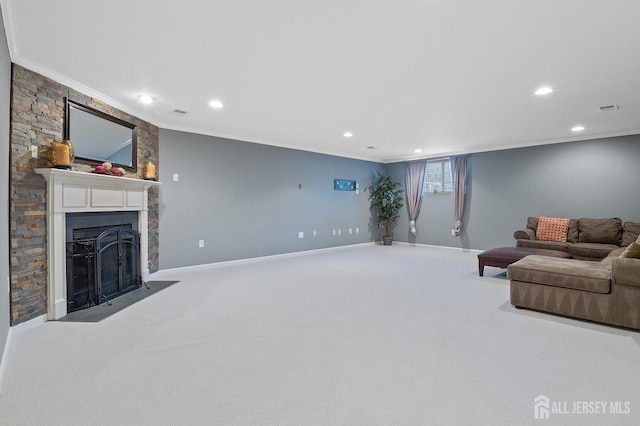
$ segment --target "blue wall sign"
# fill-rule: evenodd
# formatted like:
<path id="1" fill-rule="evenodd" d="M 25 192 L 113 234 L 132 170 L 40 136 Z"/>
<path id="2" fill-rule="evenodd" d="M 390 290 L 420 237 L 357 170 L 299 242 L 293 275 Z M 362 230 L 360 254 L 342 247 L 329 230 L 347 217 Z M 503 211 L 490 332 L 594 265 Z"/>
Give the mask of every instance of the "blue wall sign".
<path id="1" fill-rule="evenodd" d="M 355 191 L 356 189 L 356 182 L 357 181 L 353 180 L 334 179 L 334 190 L 338 190 Z"/>

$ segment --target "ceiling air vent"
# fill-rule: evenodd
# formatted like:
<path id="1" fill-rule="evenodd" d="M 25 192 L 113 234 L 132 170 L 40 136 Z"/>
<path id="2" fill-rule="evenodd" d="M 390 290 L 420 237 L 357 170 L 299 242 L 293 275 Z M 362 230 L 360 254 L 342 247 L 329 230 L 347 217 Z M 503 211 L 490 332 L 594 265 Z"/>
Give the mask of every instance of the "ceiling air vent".
<path id="1" fill-rule="evenodd" d="M 604 105 L 599 107 L 599 110 L 602 112 L 611 111 L 619 109 L 619 106 L 616 104 L 611 104 L 609 105 Z"/>
<path id="2" fill-rule="evenodd" d="M 374 146 L 367 146 L 366 149 L 374 150 L 379 148 L 375 146 Z"/>
<path id="3" fill-rule="evenodd" d="M 182 110 L 178 109 L 175 109 L 171 112 L 174 114 L 182 116 L 188 113 L 187 112 L 187 111 Z"/>

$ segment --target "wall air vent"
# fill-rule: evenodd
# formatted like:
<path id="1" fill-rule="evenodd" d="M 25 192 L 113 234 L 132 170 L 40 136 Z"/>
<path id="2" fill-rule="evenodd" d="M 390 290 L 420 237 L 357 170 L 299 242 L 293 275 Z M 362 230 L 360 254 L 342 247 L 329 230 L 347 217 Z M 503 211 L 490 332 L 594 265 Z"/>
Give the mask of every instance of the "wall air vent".
<path id="1" fill-rule="evenodd" d="M 182 110 L 178 109 L 176 109 L 172 111 L 172 113 L 178 115 L 182 116 L 188 113 L 187 112 L 187 111 Z"/>
<path id="2" fill-rule="evenodd" d="M 599 107 L 599 109 L 601 112 L 617 110 L 620 107 L 616 104 L 612 104 L 608 105 L 604 105 Z"/>
<path id="3" fill-rule="evenodd" d="M 374 150 L 379 148 L 375 146 L 374 146 L 367 146 L 366 149 Z"/>

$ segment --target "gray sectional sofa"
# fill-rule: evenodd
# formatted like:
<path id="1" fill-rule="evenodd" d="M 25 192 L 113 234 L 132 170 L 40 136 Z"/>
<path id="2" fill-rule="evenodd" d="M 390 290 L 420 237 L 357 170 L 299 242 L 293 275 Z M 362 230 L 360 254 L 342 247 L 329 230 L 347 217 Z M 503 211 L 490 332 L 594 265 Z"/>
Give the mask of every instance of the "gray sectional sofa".
<path id="1" fill-rule="evenodd" d="M 538 224 L 538 217 L 528 217 L 525 229 L 513 232 L 516 240 L 516 246 L 521 247 L 548 249 L 564 251 L 577 259 L 590 260 L 597 260 L 604 259 L 611 251 L 620 247 L 625 247 L 636 240 L 640 232 L 640 223 L 630 222 L 623 223 L 620 218 L 598 219 L 581 218 L 577 219 L 570 219 L 566 242 L 548 241 L 541 241 L 536 239 L 536 232 Z"/>
<path id="2" fill-rule="evenodd" d="M 527 230 L 515 232 L 518 246 L 560 250 L 573 255 L 575 259 L 565 259 L 530 255 L 507 267 L 507 276 L 510 280 L 510 301 L 517 308 L 525 308 L 640 330 L 640 259 L 621 257 L 626 246 L 639 239 L 640 224 L 629 222 L 623 223 L 618 219 L 571 219 L 566 243 L 535 240 L 536 218 L 528 218 Z"/>

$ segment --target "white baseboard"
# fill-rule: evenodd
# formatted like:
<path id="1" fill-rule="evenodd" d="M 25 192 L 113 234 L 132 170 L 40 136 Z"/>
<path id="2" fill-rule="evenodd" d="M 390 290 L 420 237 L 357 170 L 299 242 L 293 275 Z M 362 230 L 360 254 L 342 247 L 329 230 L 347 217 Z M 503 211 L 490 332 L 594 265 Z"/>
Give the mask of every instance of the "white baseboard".
<path id="1" fill-rule="evenodd" d="M 0 360 L 0 397 L 2 394 L 3 385 L 2 387 L 5 374 L 7 363 L 7 361 L 11 339 L 12 330 L 10 326 L 4 346 L 4 350 L 2 354 L 2 358 Z"/>
<path id="2" fill-rule="evenodd" d="M 18 334 L 23 332 L 27 330 L 35 328 L 43 324 L 47 321 L 47 315 L 41 315 L 32 319 L 16 325 L 11 327 L 10 330 L 13 334 Z"/>
<path id="3" fill-rule="evenodd" d="M 371 242 L 342 246 L 296 252 L 243 259 L 196 265 L 159 270 L 151 274 L 149 279 L 161 279 L 164 274 L 173 274 L 179 272 L 183 272 L 203 270 L 241 264 L 249 264 L 279 259 L 283 259 L 304 256 L 313 254 L 333 252 L 333 251 L 346 250 L 358 247 L 378 245 L 382 243 L 378 242 Z M 482 250 L 471 249 L 456 247 L 433 245 L 419 243 L 399 242 L 395 240 L 393 244 L 408 246 L 432 247 L 433 248 L 455 250 L 465 252 L 479 252 Z"/>
<path id="4" fill-rule="evenodd" d="M 428 247 L 442 249 L 447 249 L 460 251 L 465 252 L 481 252 L 482 250 L 466 248 L 458 247 L 444 246 L 428 244 L 418 243 L 414 243 L 394 241 L 393 244 L 403 245 L 408 246 L 415 246 Z"/>
<path id="5" fill-rule="evenodd" d="M 203 270 L 241 264 L 248 264 L 261 262 L 279 259 L 283 259 L 310 255 L 312 254 L 325 253 L 342 250 L 346 250 L 359 247 L 375 245 L 374 241 L 373 242 L 362 243 L 343 246 L 325 248 L 274 255 L 264 256 L 252 258 L 242 259 L 197 265 L 160 270 L 151 274 L 151 279 L 156 279 L 160 278 L 165 274 L 180 272 L 194 271 Z"/>

